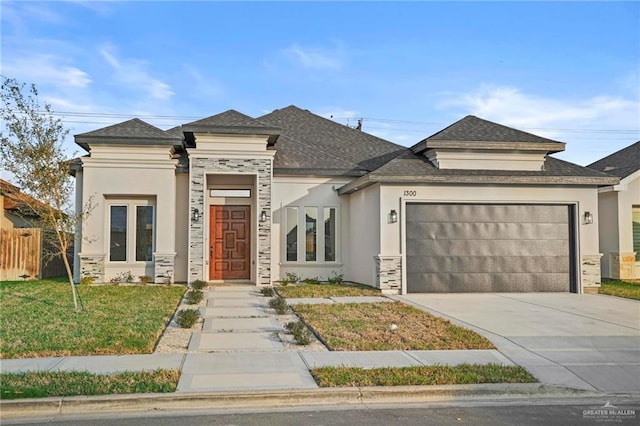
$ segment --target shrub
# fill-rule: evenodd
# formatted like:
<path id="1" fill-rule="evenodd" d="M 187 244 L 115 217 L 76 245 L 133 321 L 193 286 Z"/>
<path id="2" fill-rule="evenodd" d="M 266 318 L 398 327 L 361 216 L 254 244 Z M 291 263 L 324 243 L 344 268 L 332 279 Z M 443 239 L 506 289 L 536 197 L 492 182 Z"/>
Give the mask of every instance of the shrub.
<path id="1" fill-rule="evenodd" d="M 125 271 L 127 272 L 122 272 L 118 274 L 114 277 L 110 279 L 110 283 L 114 284 L 125 283 L 133 283 L 134 281 L 134 276 L 131 271 Z"/>
<path id="2" fill-rule="evenodd" d="M 293 335 L 295 342 L 299 345 L 307 345 L 311 343 L 312 337 L 311 333 L 303 323 L 298 321 L 293 322 L 288 322 L 285 326 L 289 332 Z"/>
<path id="3" fill-rule="evenodd" d="M 154 281 L 152 277 L 147 275 L 142 275 L 144 276 L 139 276 L 140 283 L 143 285 L 146 285 Z"/>
<path id="4" fill-rule="evenodd" d="M 188 304 L 196 304 L 200 303 L 203 299 L 203 292 L 199 290 L 192 290 L 188 292 L 187 292 L 185 297 Z"/>
<path id="5" fill-rule="evenodd" d="M 303 280 L 302 280 L 305 284 L 309 284 L 314 285 L 320 284 L 320 282 L 318 278 L 316 277 L 312 278 L 306 278 Z"/>
<path id="6" fill-rule="evenodd" d="M 176 321 L 181 328 L 190 328 L 199 320 L 200 314 L 197 309 L 186 309 L 178 312 Z"/>
<path id="7" fill-rule="evenodd" d="M 282 315 L 286 314 L 288 310 L 288 306 L 285 299 L 279 296 L 277 296 L 269 301 L 269 307 L 274 309 L 275 310 L 277 314 Z"/>
<path id="8" fill-rule="evenodd" d="M 260 293 L 264 296 L 267 297 L 271 297 L 274 295 L 274 291 L 273 287 L 263 287 L 260 289 Z"/>
<path id="9" fill-rule="evenodd" d="M 343 279 L 344 275 L 342 274 L 337 274 L 337 272 L 332 270 L 333 276 L 328 278 L 328 283 L 331 284 L 335 285 L 339 285 L 343 283 Z"/>
<path id="10" fill-rule="evenodd" d="M 196 280 L 191 283 L 191 287 L 196 290 L 202 290 L 208 286 L 208 283 L 202 280 Z"/>
<path id="11" fill-rule="evenodd" d="M 80 285 L 85 286 L 87 286 L 93 284 L 95 281 L 95 277 L 91 276 L 84 276 L 86 277 L 82 277 L 80 281 Z"/>
<path id="12" fill-rule="evenodd" d="M 298 283 L 301 279 L 301 278 L 298 274 L 290 272 L 287 272 L 285 275 L 286 282 L 287 281 L 291 283 Z"/>

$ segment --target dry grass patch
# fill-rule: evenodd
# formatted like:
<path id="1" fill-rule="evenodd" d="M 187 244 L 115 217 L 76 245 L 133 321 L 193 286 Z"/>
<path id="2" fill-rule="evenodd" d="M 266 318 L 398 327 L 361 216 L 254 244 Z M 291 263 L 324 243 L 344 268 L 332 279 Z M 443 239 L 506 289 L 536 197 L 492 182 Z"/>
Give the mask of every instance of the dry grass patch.
<path id="1" fill-rule="evenodd" d="M 340 297 L 371 296 L 382 296 L 380 290 L 359 284 L 340 284 L 320 283 L 318 284 L 298 284 L 276 287 L 276 291 L 281 297 L 288 298 L 317 298 Z"/>
<path id="2" fill-rule="evenodd" d="M 632 283 L 619 280 L 608 280 L 602 282 L 601 286 L 598 291 L 600 294 L 604 294 L 631 299 L 640 300 L 640 284 Z"/>
<path id="3" fill-rule="evenodd" d="M 311 373 L 320 387 L 345 387 L 433 385 L 458 384 L 503 383 L 533 383 L 538 381 L 523 368 L 519 366 L 502 366 L 493 364 L 485 365 L 474 365 L 465 364 L 457 366 L 426 366 L 365 369 L 353 367 L 325 367 L 312 370 Z"/>
<path id="4" fill-rule="evenodd" d="M 363 303 L 311 305 L 307 303 L 291 307 L 320 337 L 331 350 L 341 351 L 432 350 L 477 349 L 495 349 L 490 341 L 476 333 L 408 305 L 398 302 L 386 302 L 384 303 Z M 398 328 L 394 331 L 390 331 L 390 324 L 396 324 Z"/>

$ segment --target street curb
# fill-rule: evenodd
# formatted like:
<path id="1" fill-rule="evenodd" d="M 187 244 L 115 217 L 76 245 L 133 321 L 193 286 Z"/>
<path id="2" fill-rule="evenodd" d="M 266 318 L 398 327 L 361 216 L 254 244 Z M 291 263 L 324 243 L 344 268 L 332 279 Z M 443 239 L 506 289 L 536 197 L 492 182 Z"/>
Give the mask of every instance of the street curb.
<path id="1" fill-rule="evenodd" d="M 0 401 L 0 420 L 27 418 L 49 417 L 60 415 L 101 414 L 112 412 L 129 412 L 220 409 L 239 408 L 279 408 L 288 407 L 339 404 L 343 405 L 436 402 L 461 400 L 551 398 L 587 397 L 603 395 L 595 392 L 537 384 L 498 384 L 452 385 L 330 388 L 323 388 L 307 390 L 289 390 L 267 391 L 152 394 L 138 394 L 59 397 Z"/>

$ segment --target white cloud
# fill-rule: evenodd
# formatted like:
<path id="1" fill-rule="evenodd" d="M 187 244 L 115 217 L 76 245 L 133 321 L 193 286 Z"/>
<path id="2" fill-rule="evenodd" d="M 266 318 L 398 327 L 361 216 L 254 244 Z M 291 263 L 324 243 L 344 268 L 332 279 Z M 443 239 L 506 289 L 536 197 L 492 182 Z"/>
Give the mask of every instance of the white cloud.
<path id="1" fill-rule="evenodd" d="M 23 81 L 34 82 L 42 84 L 62 85 L 68 87 L 85 88 L 91 81 L 89 75 L 85 72 L 78 68 L 64 63 L 64 59 L 55 55 L 45 54 L 36 54 L 32 56 L 20 56 L 12 60 L 6 58 L 2 66 L 2 73 L 8 76 L 16 77 Z"/>
<path id="2" fill-rule="evenodd" d="M 339 45 L 331 49 L 312 47 L 304 47 L 295 43 L 283 51 L 290 57 L 303 66 L 307 68 L 322 69 L 329 69 L 338 70 L 342 68 L 345 58 L 345 53 L 343 48 Z"/>
<path id="3" fill-rule="evenodd" d="M 203 97 L 212 98 L 210 97 L 219 98 L 223 93 L 223 89 L 221 85 L 217 84 L 215 78 L 209 75 L 205 78 L 200 71 L 190 64 L 182 65 L 186 75 L 191 78 L 191 82 L 192 86 L 188 88 L 188 93 L 191 93 L 201 98 Z"/>
<path id="4" fill-rule="evenodd" d="M 122 59 L 118 58 L 115 46 L 107 45 L 98 50 L 103 58 L 114 70 L 113 78 L 116 83 L 123 85 L 130 89 L 143 91 L 153 98 L 161 100 L 165 100 L 170 98 L 175 94 L 168 84 L 154 77 L 146 70 L 147 66 L 145 61 L 130 59 Z"/>

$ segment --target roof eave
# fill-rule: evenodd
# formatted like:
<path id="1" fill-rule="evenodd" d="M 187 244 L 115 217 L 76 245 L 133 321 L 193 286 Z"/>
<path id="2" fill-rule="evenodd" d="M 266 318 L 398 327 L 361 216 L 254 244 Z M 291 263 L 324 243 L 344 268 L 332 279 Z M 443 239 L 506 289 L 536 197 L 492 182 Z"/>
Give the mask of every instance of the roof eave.
<path id="1" fill-rule="evenodd" d="M 176 137 L 154 138 L 156 137 L 137 137 L 133 136 L 129 137 L 115 136 L 86 136 L 76 135 L 74 139 L 76 143 L 88 152 L 91 144 L 110 145 L 141 145 L 154 145 L 179 146 L 182 144 L 182 138 Z"/>
<path id="2" fill-rule="evenodd" d="M 455 149 L 478 150 L 492 150 L 525 151 L 531 151 L 546 152 L 550 154 L 564 151 L 566 144 L 562 142 L 504 142 L 482 141 L 457 141 L 435 140 L 424 139 L 409 149 L 415 154 L 421 154 L 430 149 Z"/>

